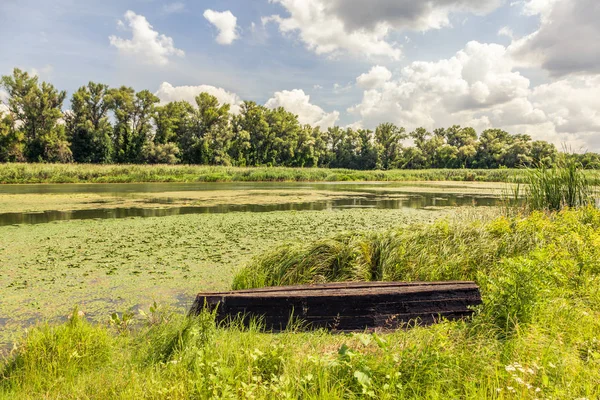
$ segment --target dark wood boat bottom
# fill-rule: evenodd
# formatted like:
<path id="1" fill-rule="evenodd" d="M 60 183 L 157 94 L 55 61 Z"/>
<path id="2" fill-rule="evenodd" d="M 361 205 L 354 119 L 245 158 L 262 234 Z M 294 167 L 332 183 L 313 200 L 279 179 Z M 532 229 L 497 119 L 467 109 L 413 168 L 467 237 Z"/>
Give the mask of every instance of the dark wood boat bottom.
<path id="1" fill-rule="evenodd" d="M 240 318 L 246 325 L 254 318 L 259 319 L 268 330 L 278 331 L 286 329 L 292 322 L 305 329 L 315 329 L 322 328 L 344 331 L 359 331 L 372 328 L 393 329 L 416 325 L 428 325 L 444 319 L 452 320 L 465 318 L 472 314 L 474 306 L 481 304 L 480 288 L 473 282 L 452 281 L 448 282 L 351 282 L 295 286 L 286 286 L 213 293 L 199 293 L 190 311 L 191 314 L 198 314 L 205 308 L 216 312 L 217 322 L 228 322 Z"/>

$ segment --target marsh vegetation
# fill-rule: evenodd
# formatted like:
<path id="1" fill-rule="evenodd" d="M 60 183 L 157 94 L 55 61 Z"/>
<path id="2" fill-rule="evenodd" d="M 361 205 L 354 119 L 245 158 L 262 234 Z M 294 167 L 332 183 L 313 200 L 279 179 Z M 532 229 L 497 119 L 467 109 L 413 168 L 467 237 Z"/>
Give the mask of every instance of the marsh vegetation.
<path id="1" fill-rule="evenodd" d="M 313 398 L 438 399 L 442 398 L 539 399 L 599 398 L 600 389 L 600 212 L 593 204 L 593 188 L 580 166 L 571 169 L 526 171 L 529 186 L 511 186 L 524 190 L 524 203 L 508 207 L 456 207 L 417 210 L 353 209 L 329 211 L 218 214 L 53 223 L 0 227 L 3 243 L 0 255 L 4 268 L 0 283 L 6 288 L 2 306 L 12 320 L 3 320 L 3 343 L 15 343 L 0 366 L 0 396 L 7 398 Z M 241 324 L 217 326 L 211 313 L 186 318 L 184 311 L 198 291 L 345 280 L 451 280 L 474 280 L 481 288 L 483 303 L 470 320 L 440 323 L 426 328 L 412 322 L 410 328 L 389 332 L 343 334 L 324 331 L 303 332 L 294 328 L 279 334 L 266 333 L 257 319 L 248 329 Z M 44 318 L 52 320 L 23 332 L 19 328 Z"/>

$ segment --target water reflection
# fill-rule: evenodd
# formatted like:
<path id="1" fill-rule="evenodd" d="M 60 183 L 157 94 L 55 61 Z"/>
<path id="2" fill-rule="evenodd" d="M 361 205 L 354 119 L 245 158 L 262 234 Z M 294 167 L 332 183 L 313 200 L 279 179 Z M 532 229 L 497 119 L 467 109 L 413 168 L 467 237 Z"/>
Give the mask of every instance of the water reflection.
<path id="1" fill-rule="evenodd" d="M 354 208 L 400 209 L 404 208 L 421 209 L 428 207 L 471 206 L 493 206 L 498 205 L 500 201 L 499 197 L 487 196 L 425 193 L 404 195 L 400 197 L 390 197 L 391 194 L 381 193 L 376 195 L 368 195 L 352 196 L 324 201 L 274 204 L 244 204 L 205 206 L 186 206 L 163 208 L 105 208 L 65 211 L 25 212 L 0 214 L 0 226 L 20 224 L 38 224 L 66 220 L 100 219 L 140 217 L 158 217 L 178 215 L 241 212 L 302 211 L 307 210 L 315 211 Z"/>

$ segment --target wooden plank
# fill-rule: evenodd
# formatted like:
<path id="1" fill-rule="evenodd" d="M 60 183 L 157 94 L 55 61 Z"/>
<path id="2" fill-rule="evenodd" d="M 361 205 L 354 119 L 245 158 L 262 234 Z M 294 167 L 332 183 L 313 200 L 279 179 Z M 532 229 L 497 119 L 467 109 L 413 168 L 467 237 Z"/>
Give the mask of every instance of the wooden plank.
<path id="1" fill-rule="evenodd" d="M 245 324 L 252 318 L 260 318 L 267 329 L 280 330 L 288 326 L 291 317 L 303 321 L 307 328 L 322 328 L 344 330 L 361 330 L 367 328 L 395 328 L 405 325 L 408 321 L 417 320 L 421 324 L 435 323 L 441 317 L 451 319 L 464 318 L 472 314 L 472 307 L 481 303 L 479 289 L 474 282 L 350 282 L 309 285 L 272 287 L 259 289 L 212 293 L 199 293 L 189 313 L 196 314 L 205 308 L 217 311 L 217 321 L 229 321 L 243 315 Z"/>

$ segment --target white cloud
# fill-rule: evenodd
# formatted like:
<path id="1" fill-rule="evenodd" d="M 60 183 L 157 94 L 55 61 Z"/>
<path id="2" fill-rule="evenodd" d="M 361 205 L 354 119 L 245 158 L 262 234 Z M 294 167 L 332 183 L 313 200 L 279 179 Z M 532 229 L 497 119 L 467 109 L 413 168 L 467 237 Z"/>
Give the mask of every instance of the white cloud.
<path id="1" fill-rule="evenodd" d="M 502 27 L 498 32 L 498 36 L 504 36 L 509 38 L 512 39 L 514 38 L 514 33 L 512 29 L 510 27 L 506 26 L 504 27 Z"/>
<path id="2" fill-rule="evenodd" d="M 218 29 L 219 33 L 216 39 L 217 43 L 224 45 L 230 45 L 239 37 L 236 30 L 237 26 L 237 19 L 230 11 L 218 12 L 208 9 L 202 14 L 206 19 Z"/>
<path id="3" fill-rule="evenodd" d="M 484 14 L 498 7 L 505 0 L 431 0 L 425 1 L 403 0 L 270 0 L 271 2 L 281 4 L 289 14 L 289 18 L 278 15 L 263 18 L 263 23 L 274 22 L 279 25 L 279 30 L 285 34 L 297 32 L 301 41 L 311 50 L 318 54 L 335 56 L 342 52 L 348 52 L 355 55 L 381 58 L 385 57 L 397 60 L 401 57 L 401 48 L 397 43 L 390 41 L 389 35 L 395 31 L 439 29 L 450 25 L 450 15 L 459 12 L 468 12 L 478 14 Z"/>
<path id="4" fill-rule="evenodd" d="M 31 68 L 30 71 L 30 75 L 35 76 L 36 76 L 42 79 L 46 79 L 51 75 L 54 70 L 53 66 L 49 64 L 48 64 L 44 66 L 38 69 L 39 68 Z"/>
<path id="5" fill-rule="evenodd" d="M 119 21 L 119 27 L 130 30 L 132 34 L 132 39 L 126 39 L 119 37 L 113 35 L 109 37 L 110 44 L 118 49 L 123 54 L 134 56 L 147 64 L 166 65 L 169 61 L 169 56 L 177 56 L 182 57 L 185 55 L 184 51 L 175 47 L 172 38 L 158 33 L 149 23 L 144 16 L 136 14 L 132 11 L 127 11 L 124 15 L 128 28 L 125 27 L 125 23 Z"/>
<path id="6" fill-rule="evenodd" d="M 562 76 L 574 73 L 600 73 L 600 22 L 600 2 L 596 0 L 530 0 L 524 3 L 523 13 L 530 15 L 539 15 L 541 21 L 540 28 L 533 33 L 513 43 L 510 50 L 516 58 L 530 66 L 537 67 L 541 66 L 555 76 Z"/>
<path id="7" fill-rule="evenodd" d="M 548 116 L 548 120 L 554 124 L 557 132 L 576 134 L 581 132 L 600 133 L 600 97 L 598 93 L 600 86 L 600 76 L 579 76 L 571 77 L 551 83 L 538 86 L 533 91 L 531 96 L 532 102 L 543 108 Z"/>
<path id="8" fill-rule="evenodd" d="M 181 2 L 172 2 L 174 3 L 165 4 L 163 7 L 163 12 L 167 14 L 171 14 L 183 12 L 186 8 L 185 3 Z"/>
<path id="9" fill-rule="evenodd" d="M 195 106 L 195 99 L 200 93 L 204 92 L 215 96 L 221 104 L 230 104 L 230 109 L 233 114 L 239 113 L 240 107 L 242 100 L 236 93 L 229 92 L 222 88 L 216 87 L 210 85 L 188 86 L 174 86 L 167 82 L 163 82 L 155 94 L 161 101 L 161 103 L 166 103 L 174 101 L 186 101 Z"/>
<path id="10" fill-rule="evenodd" d="M 338 83 L 334 83 L 333 87 L 333 91 L 335 94 L 339 94 L 348 92 L 353 89 L 353 84 L 351 83 L 345 84 L 347 85 L 342 85 Z"/>
<path id="11" fill-rule="evenodd" d="M 304 93 L 304 91 L 299 89 L 295 89 L 290 91 L 285 90 L 274 93 L 274 96 L 266 102 L 265 107 L 272 108 L 283 107 L 288 111 L 298 115 L 299 122 L 302 124 L 309 124 L 323 128 L 334 126 L 339 117 L 339 112 L 335 111 L 328 113 L 318 106 L 310 103 L 310 96 Z"/>
<path id="12" fill-rule="evenodd" d="M 600 83 L 600 76 L 583 76 L 567 78 L 532 88 L 529 80 L 515 70 L 517 66 L 506 47 L 496 44 L 486 44 L 471 42 L 453 57 L 435 62 L 413 62 L 403 69 L 397 77 L 378 82 L 375 86 L 366 85 L 361 102 L 347 110 L 361 118 L 362 124 L 371 128 L 380 122 L 389 121 L 410 129 L 423 126 L 429 129 L 456 124 L 468 125 L 480 130 L 493 127 L 505 129 L 514 133 L 527 133 L 538 139 L 548 140 L 558 145 L 566 141 L 593 150 L 599 150 L 600 139 L 595 139 L 600 133 L 600 97 L 596 94 Z"/>
<path id="13" fill-rule="evenodd" d="M 377 65 L 377 66 L 372 67 L 370 71 L 362 74 L 358 77 L 356 79 L 357 84 L 362 88 L 367 89 L 371 89 L 375 88 L 380 87 L 392 78 L 392 74 L 386 67 Z"/>

